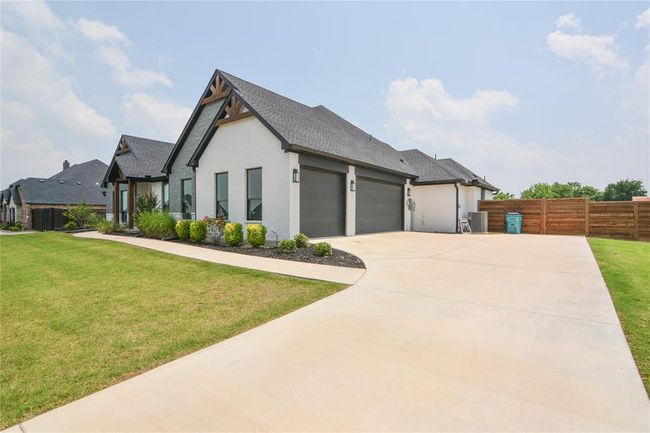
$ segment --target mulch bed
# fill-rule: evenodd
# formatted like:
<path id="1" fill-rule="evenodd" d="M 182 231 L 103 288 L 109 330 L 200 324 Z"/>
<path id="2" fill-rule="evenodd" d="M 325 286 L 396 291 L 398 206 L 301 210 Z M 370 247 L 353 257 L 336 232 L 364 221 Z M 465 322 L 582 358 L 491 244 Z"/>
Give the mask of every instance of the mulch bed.
<path id="1" fill-rule="evenodd" d="M 234 253 L 301 262 L 353 268 L 365 269 L 365 264 L 359 257 L 347 252 L 333 248 L 331 257 L 320 257 L 313 254 L 313 246 L 311 245 L 307 248 L 300 248 L 292 253 L 281 253 L 276 247 L 268 246 L 254 248 L 249 245 L 245 245 L 233 247 L 223 244 L 198 243 L 183 241 L 176 239 L 169 239 L 165 241 L 186 244 L 199 247 Z M 134 232 L 115 232 L 110 235 L 133 237 L 143 237 L 140 233 Z"/>

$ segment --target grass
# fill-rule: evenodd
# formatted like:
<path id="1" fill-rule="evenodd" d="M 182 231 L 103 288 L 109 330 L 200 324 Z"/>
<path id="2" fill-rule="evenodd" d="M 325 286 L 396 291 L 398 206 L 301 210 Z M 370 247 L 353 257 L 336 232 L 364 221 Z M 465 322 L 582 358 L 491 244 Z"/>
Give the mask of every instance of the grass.
<path id="1" fill-rule="evenodd" d="M 177 358 L 240 333 L 341 290 L 345 285 L 297 278 L 198 261 L 108 241 L 81 239 L 58 233 L 43 233 L 17 236 L 1 236 L 0 244 L 0 428 L 12 425 Z"/>
<path id="2" fill-rule="evenodd" d="M 589 242 L 602 274 L 608 287 L 624 331 L 645 386 L 646 390 L 650 396 L 650 243 L 607 239 L 590 238 Z"/>

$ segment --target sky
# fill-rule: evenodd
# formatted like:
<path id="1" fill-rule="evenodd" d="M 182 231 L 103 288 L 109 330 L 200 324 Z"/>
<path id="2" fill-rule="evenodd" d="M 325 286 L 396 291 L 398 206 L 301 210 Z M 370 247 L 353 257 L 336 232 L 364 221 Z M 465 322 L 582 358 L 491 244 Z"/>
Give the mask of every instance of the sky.
<path id="1" fill-rule="evenodd" d="M 601 188 L 622 178 L 640 179 L 650 187 L 650 9 L 647 2 L 505 2 L 363 3 L 71 2 L 1 2 L 0 129 L 0 183 L 2 187 L 23 177 L 48 177 L 60 170 L 63 159 L 76 163 L 96 158 L 109 163 L 122 133 L 175 142 L 216 67 L 308 105 L 321 104 L 399 150 L 417 148 L 437 158 L 452 157 L 503 190 L 517 194 L 532 183 L 576 181 Z"/>

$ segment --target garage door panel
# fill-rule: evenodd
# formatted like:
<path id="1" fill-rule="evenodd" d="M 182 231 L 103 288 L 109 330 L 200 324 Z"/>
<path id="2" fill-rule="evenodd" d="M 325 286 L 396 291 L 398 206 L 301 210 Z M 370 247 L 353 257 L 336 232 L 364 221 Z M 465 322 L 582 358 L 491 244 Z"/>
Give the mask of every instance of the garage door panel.
<path id="1" fill-rule="evenodd" d="M 403 185 L 395 184 L 367 178 L 357 177 L 356 202 L 356 233 L 360 234 L 403 230 Z"/>
<path id="2" fill-rule="evenodd" d="M 336 236 L 344 234 L 345 211 L 345 175 L 338 173 L 309 168 L 301 167 L 300 194 L 300 231 L 311 237 Z"/>

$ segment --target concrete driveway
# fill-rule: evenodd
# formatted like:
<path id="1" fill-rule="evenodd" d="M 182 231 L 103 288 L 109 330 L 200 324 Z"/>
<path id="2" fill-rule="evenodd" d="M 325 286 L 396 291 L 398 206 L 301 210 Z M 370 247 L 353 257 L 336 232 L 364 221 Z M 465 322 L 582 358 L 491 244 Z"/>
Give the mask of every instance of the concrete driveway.
<path id="1" fill-rule="evenodd" d="M 649 431 L 650 405 L 604 284 L 586 240 L 581 237 L 392 233 L 331 240 L 337 247 L 352 251 L 364 259 L 368 269 L 357 285 L 265 325 L 21 424 L 25 432 L 44 431 L 343 431 Z"/>

